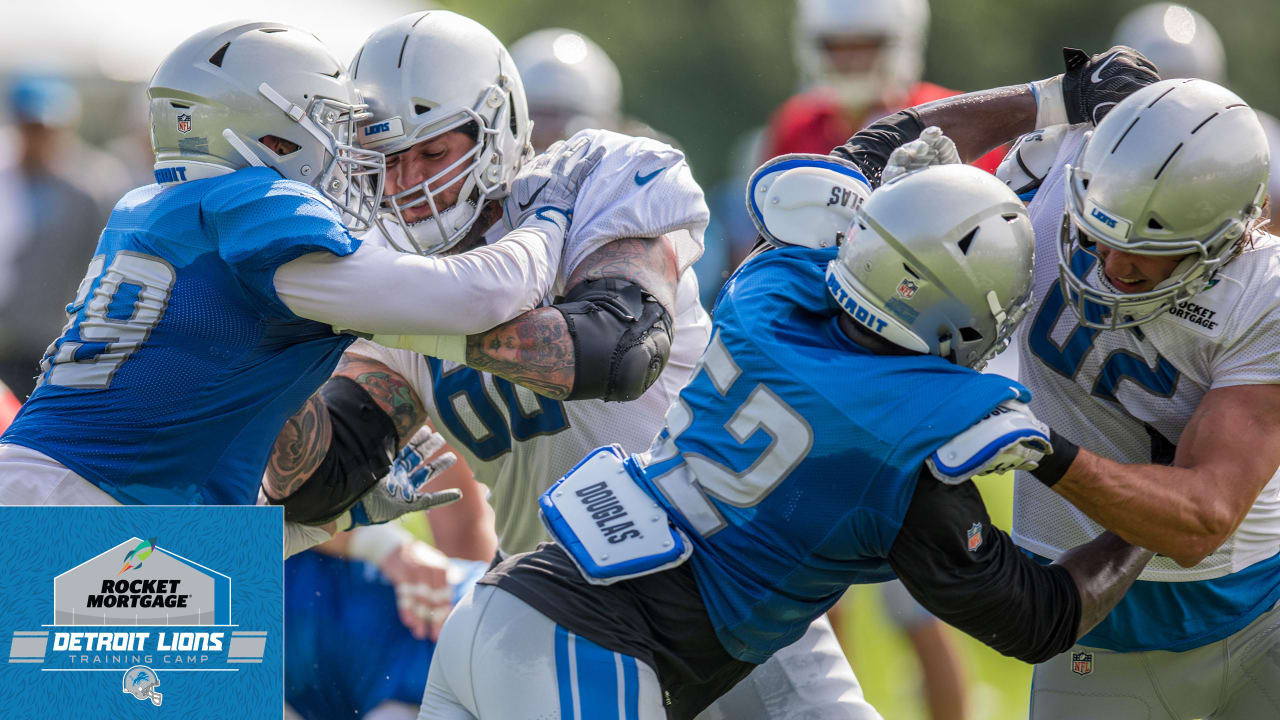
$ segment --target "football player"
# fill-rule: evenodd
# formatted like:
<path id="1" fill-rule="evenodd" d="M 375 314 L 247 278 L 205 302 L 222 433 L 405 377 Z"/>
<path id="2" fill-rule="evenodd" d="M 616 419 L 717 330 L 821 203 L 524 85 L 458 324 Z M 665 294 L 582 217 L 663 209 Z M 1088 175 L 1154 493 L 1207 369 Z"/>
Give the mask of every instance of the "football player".
<path id="1" fill-rule="evenodd" d="M 379 152 L 352 146 L 358 122 L 366 117 L 348 73 L 312 34 L 284 25 L 262 22 L 218 24 L 184 41 L 157 69 L 149 88 L 157 183 L 132 191 L 117 204 L 70 309 L 66 327 L 41 360 L 40 384 L 0 441 L 0 502 L 18 504 L 253 504 L 272 443 L 285 421 L 330 373 L 353 336 L 335 333 L 334 327 L 369 332 L 464 332 L 493 326 L 531 308 L 544 295 L 559 260 L 559 243 L 547 242 L 566 228 L 564 216 L 540 216 L 468 258 L 425 258 L 363 243 L 347 231 L 367 228 L 380 201 L 383 160 Z M 327 520 L 358 497 L 384 472 L 405 434 L 378 450 L 375 475 L 347 466 Z M 484 291 L 492 276 L 475 276 L 482 269 L 524 289 L 498 302 L 456 313 L 444 300 Z M 522 158 L 523 145 L 508 150 L 489 182 L 505 188 Z M 508 105 L 485 106 L 486 117 L 505 125 L 513 116 Z"/>
<path id="2" fill-rule="evenodd" d="M 502 552 L 528 551 L 549 537 L 538 518 L 537 497 L 588 450 L 613 441 L 635 452 L 647 447 L 709 338 L 709 320 L 699 303 L 696 277 L 689 267 L 699 254 L 708 212 L 682 153 L 660 142 L 596 130 L 581 131 L 537 158 L 520 176 L 522 189 L 503 200 L 486 194 L 489 170 L 481 162 L 509 132 L 527 140 L 526 102 L 517 78 L 501 94 L 516 110 L 514 125 L 471 125 L 509 57 L 499 41 L 480 24 L 453 13 L 436 11 L 406 16 L 371 36 L 353 62 L 353 75 L 374 116 L 361 135 L 368 147 L 387 153 L 388 210 L 382 216 L 388 241 L 466 259 L 475 243 L 501 234 L 509 222 L 541 202 L 573 212 L 559 273 L 541 308 L 483 334 L 466 337 L 402 338 L 374 336 L 381 343 L 407 345 L 428 355 L 361 342 L 349 348 L 336 376 L 302 413 L 326 414 L 327 395 L 337 386 L 359 392 L 365 406 L 379 409 L 378 418 L 354 417 L 343 426 L 362 429 L 363 440 L 314 430 L 311 422 L 292 423 L 277 446 L 306 450 L 277 454 L 266 482 L 284 487 L 324 487 L 311 478 L 319 457 L 378 446 L 396 430 L 406 434 L 428 419 L 490 490 Z M 741 688 L 737 701 L 757 716 L 786 717 L 821 709 L 845 717 L 874 718 L 828 625 L 824 621 Z M 467 292 L 454 305 L 461 313 L 492 300 Z"/>
<path id="3" fill-rule="evenodd" d="M 595 450 L 541 498 L 541 508 L 558 541 L 502 562 L 455 609 L 443 629 L 420 717 L 441 719 L 563 717 L 689 718 L 802 633 L 806 625 L 829 609 L 849 585 L 898 578 L 927 609 L 1004 653 L 1033 662 L 1060 652 L 1102 618 L 1152 555 L 1107 534 L 1044 567 L 1023 554 L 990 521 L 971 476 L 1023 466 L 1053 479 L 1074 459 L 1050 451 L 1050 431 L 1026 409 L 1027 391 L 1012 380 L 975 371 L 1004 345 L 1030 302 L 1033 232 L 1026 211 L 1012 192 L 983 170 L 955 165 L 908 174 L 870 194 L 840 241 L 762 251 L 739 268 L 718 299 L 713 335 L 692 381 L 681 391 L 650 451 L 628 457 L 613 446 Z M 847 173 L 863 174 L 851 165 L 829 163 Z M 826 193 L 809 198 L 821 207 Z"/>
<path id="4" fill-rule="evenodd" d="M 927 0 L 797 0 L 793 40 L 797 66 L 806 89 L 788 99 L 771 117 L 765 139 L 765 158 L 792 153 L 824 153 L 876 119 L 899 109 L 955 95 L 955 91 L 921 80 L 930 12 Z M 974 164 L 993 171 L 1004 153 L 992 152 Z"/>
<path id="5" fill-rule="evenodd" d="M 1032 409 L 1055 428 L 1055 445 L 1068 450 L 1072 442 L 1100 450 L 1109 460 L 1077 461 L 1057 483 L 1020 473 L 1015 484 L 1014 538 L 1045 562 L 1105 529 L 1159 553 L 1115 610 L 1078 644 L 1035 668 L 1031 718 L 1128 718 L 1151 712 L 1178 718 L 1257 718 L 1280 713 L 1274 690 L 1280 679 L 1280 380 L 1280 241 L 1259 229 L 1270 163 L 1265 135 L 1253 110 L 1233 93 L 1205 79 L 1160 80 L 1126 47 L 1092 57 L 1068 50 L 1068 73 L 1029 86 L 1002 88 L 907 112 L 892 123 L 938 123 L 956 135 L 963 158 L 1031 129 L 1070 124 L 1029 208 L 1037 232 L 1036 313 L 1019 331 L 1023 380 L 1034 393 Z"/>

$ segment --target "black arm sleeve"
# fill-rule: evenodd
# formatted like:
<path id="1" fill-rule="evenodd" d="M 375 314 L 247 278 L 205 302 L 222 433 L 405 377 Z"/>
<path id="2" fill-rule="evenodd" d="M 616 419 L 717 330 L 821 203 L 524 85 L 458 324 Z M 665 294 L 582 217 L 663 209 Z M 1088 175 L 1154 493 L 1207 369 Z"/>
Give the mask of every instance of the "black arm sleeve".
<path id="1" fill-rule="evenodd" d="M 322 525 L 335 519 L 357 501 L 387 473 L 397 451 L 398 437 L 394 423 L 364 388 L 350 378 L 338 376 L 327 381 L 320 392 L 331 421 L 332 435 L 326 454 L 314 473 L 292 494 L 281 500 L 270 500 L 271 504 L 284 504 L 286 520 L 311 525 Z"/>
<path id="2" fill-rule="evenodd" d="M 902 145 L 918 138 L 924 128 L 918 113 L 912 109 L 906 109 L 882 119 L 858 132 L 844 144 L 832 150 L 830 154 L 854 162 L 862 171 L 874 188 L 880 185 L 882 173 L 893 150 Z"/>
<path id="3" fill-rule="evenodd" d="M 1008 535 L 992 525 L 976 486 L 970 481 L 951 486 L 938 481 L 924 469 L 901 528 L 887 559 L 912 596 L 935 615 L 1004 654 L 1031 663 L 1039 663 L 1074 646 L 1081 615 L 1081 598 L 1068 570 L 1056 565 L 1040 565 L 1017 548 Z"/>

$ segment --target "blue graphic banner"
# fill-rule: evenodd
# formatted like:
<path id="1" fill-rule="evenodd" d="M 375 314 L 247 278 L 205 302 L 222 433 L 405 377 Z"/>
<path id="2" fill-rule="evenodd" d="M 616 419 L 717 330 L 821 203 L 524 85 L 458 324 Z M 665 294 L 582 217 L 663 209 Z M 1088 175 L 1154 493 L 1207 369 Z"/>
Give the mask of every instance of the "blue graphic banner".
<path id="1" fill-rule="evenodd" d="M 187 507 L 117 506 L 109 507 L 0 507 L 0 524 L 6 535 L 0 546 L 0 574 L 4 579 L 0 600 L 0 653 L 7 643 L 8 655 L 0 655 L 0 717 L 76 719 L 81 718 L 281 718 L 283 710 L 283 512 L 281 507 Z"/>

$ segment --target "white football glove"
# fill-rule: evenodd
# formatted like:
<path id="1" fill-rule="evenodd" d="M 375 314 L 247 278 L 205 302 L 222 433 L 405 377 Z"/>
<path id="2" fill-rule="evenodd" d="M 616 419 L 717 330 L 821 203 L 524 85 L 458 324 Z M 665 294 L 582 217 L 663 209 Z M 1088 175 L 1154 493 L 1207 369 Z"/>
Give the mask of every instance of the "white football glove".
<path id="1" fill-rule="evenodd" d="M 584 179 L 594 170 L 606 153 L 603 145 L 590 150 L 590 138 L 579 137 L 570 141 L 558 141 L 526 165 L 512 182 L 510 192 L 504 203 L 504 213 L 511 228 L 519 227 L 531 217 L 558 223 L 566 233 L 579 190 Z"/>
<path id="2" fill-rule="evenodd" d="M 954 142 L 943 134 L 941 129 L 935 125 L 924 129 L 918 138 L 895 149 L 890 155 L 880 180 L 884 184 L 907 173 L 933 165 L 960 163 L 960 158 Z"/>
<path id="3" fill-rule="evenodd" d="M 937 479 L 945 484 L 958 484 L 977 476 L 1007 472 L 1011 470 L 1034 470 L 1042 458 L 1052 452 L 1049 427 L 1035 418 L 1025 403 L 1013 400 L 1004 402 L 987 415 L 926 458 L 926 464 Z"/>
<path id="4" fill-rule="evenodd" d="M 445 444 L 444 437 L 424 426 L 415 433 L 393 462 L 390 473 L 381 480 L 343 515 L 338 520 L 337 529 L 348 530 L 354 527 L 384 523 L 410 512 L 428 510 L 461 500 L 462 493 L 458 488 L 452 488 L 436 492 L 425 492 L 424 488 L 431 479 L 453 465 L 457 459 L 453 452 L 446 452 L 433 457 Z"/>

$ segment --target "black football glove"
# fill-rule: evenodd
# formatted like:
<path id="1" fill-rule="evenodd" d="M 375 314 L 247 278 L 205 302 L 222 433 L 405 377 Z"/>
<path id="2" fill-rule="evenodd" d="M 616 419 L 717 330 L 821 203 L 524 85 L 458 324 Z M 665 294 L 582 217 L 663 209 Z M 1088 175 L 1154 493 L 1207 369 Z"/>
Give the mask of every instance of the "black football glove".
<path id="1" fill-rule="evenodd" d="M 1062 83 L 1062 93 L 1068 121 L 1072 124 L 1090 122 L 1095 125 L 1119 102 L 1136 91 L 1160 80 L 1157 67 L 1137 51 L 1121 44 L 1091 57 L 1083 51 L 1075 48 L 1062 48 L 1066 67 Z"/>

